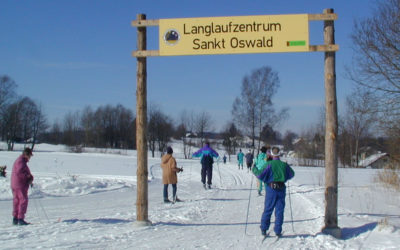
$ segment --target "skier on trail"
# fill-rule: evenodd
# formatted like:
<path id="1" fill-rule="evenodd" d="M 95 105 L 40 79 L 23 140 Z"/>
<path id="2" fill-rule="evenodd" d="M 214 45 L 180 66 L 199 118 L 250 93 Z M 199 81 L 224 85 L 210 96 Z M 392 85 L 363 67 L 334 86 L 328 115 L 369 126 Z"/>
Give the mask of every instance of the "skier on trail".
<path id="1" fill-rule="evenodd" d="M 214 160 L 213 159 L 214 157 L 218 159 L 219 155 L 215 150 L 211 148 L 209 142 L 206 142 L 204 147 L 200 149 L 196 152 L 192 154 L 192 157 L 200 157 L 201 159 L 200 161 L 202 165 L 201 174 L 201 182 L 203 183 L 203 187 L 206 188 L 206 175 L 207 177 L 207 184 L 209 189 L 211 189 L 212 181 L 212 173 Z"/>
<path id="2" fill-rule="evenodd" d="M 255 158 L 253 169 L 252 168 L 253 173 L 255 173 L 263 167 L 268 159 L 267 152 L 268 148 L 264 146 L 263 145 L 260 151 L 262 152 L 260 153 L 259 153 L 256 159 Z M 258 195 L 261 196 L 262 194 L 263 182 L 257 179 L 257 181 Z"/>
<path id="3" fill-rule="evenodd" d="M 223 161 L 225 165 L 226 163 L 227 158 L 225 154 L 223 157 Z"/>
<path id="4" fill-rule="evenodd" d="M 13 219 L 13 225 L 26 225 L 31 224 L 24 220 L 28 205 L 28 192 L 29 186 L 32 186 L 33 181 L 34 177 L 33 177 L 27 164 L 32 156 L 33 156 L 31 148 L 25 148 L 22 154 L 18 157 L 14 163 L 11 176 L 11 186 L 13 197 L 13 213 L 12 211 Z"/>
<path id="5" fill-rule="evenodd" d="M 282 226 L 284 218 L 285 200 L 286 193 L 286 189 L 285 182 L 290 179 L 294 177 L 295 174 L 293 170 L 287 163 L 280 160 L 279 155 L 279 150 L 280 151 L 278 147 L 273 147 L 271 151 L 272 159 L 271 161 L 267 161 L 263 168 L 255 173 L 258 179 L 265 183 L 265 187 L 266 193 L 264 210 L 261 219 L 261 226 L 260 226 L 262 235 L 266 236 L 270 225 L 270 221 L 272 213 L 275 208 L 275 221 L 274 230 L 275 234 L 279 237 L 282 232 Z"/>
<path id="6" fill-rule="evenodd" d="M 245 155 L 246 163 L 248 171 L 248 173 L 251 169 L 251 167 L 253 163 L 253 157 L 254 159 L 252 152 L 251 154 L 251 150 L 249 149 L 247 154 Z"/>
<path id="7" fill-rule="evenodd" d="M 179 172 L 183 171 L 183 168 L 178 168 L 177 165 L 175 158 L 172 156 L 173 152 L 173 148 L 169 147 L 167 149 L 167 154 L 164 155 L 161 160 L 161 164 L 163 175 L 163 181 L 164 187 L 163 191 L 164 203 L 168 203 L 172 202 L 168 199 L 168 185 L 171 184 L 173 189 L 173 203 L 178 202 L 182 200 L 178 199 L 176 194 L 177 192 L 177 172 Z"/>
<path id="8" fill-rule="evenodd" d="M 2 177 L 6 177 L 6 173 L 7 175 L 6 170 L 7 166 L 0 166 L 0 176 Z"/>
<path id="9" fill-rule="evenodd" d="M 241 150 L 240 148 L 238 155 L 237 153 L 238 167 L 239 170 L 241 166 L 243 170 L 243 162 L 244 154 Z"/>

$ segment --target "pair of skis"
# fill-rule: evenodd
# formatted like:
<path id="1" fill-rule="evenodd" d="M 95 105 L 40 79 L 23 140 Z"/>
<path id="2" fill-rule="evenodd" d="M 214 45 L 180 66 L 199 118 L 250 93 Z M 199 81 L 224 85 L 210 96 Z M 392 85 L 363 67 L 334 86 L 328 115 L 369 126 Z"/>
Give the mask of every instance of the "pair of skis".
<path id="1" fill-rule="evenodd" d="M 263 237 L 261 243 L 262 245 L 267 238 L 271 238 L 275 239 L 270 243 L 272 244 L 278 241 L 282 236 L 283 235 L 270 236 L 268 233 L 264 236 Z"/>

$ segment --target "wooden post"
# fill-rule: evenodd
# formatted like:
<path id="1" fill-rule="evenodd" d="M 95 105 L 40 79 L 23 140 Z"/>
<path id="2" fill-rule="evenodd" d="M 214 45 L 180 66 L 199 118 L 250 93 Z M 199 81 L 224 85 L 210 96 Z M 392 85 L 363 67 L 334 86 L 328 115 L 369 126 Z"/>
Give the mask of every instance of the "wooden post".
<path id="1" fill-rule="evenodd" d="M 335 52 L 325 52 L 325 64 L 324 68 L 325 74 L 325 103 L 326 119 L 325 142 L 325 225 L 322 231 L 337 238 L 341 238 L 341 231 L 338 225 L 337 211 L 338 203 L 338 171 L 337 148 L 338 120 L 337 108 L 336 85 L 335 54 Z M 326 20 L 324 23 L 324 45 L 330 45 L 335 43 L 334 34 L 334 20 Z M 333 9 L 325 9 L 323 14 L 329 14 L 333 13 Z"/>
<path id="2" fill-rule="evenodd" d="M 148 219 L 148 175 L 147 140 L 147 57 L 137 57 L 137 76 L 136 105 L 136 135 L 137 157 L 137 199 L 136 203 L 137 213 L 137 219 L 135 223 L 140 226 L 144 226 L 151 225 L 151 223 Z M 138 51 L 142 51 L 146 50 L 146 26 L 142 27 L 138 27 L 137 44 Z M 146 18 L 145 14 L 137 14 L 137 20 L 145 20 Z"/>

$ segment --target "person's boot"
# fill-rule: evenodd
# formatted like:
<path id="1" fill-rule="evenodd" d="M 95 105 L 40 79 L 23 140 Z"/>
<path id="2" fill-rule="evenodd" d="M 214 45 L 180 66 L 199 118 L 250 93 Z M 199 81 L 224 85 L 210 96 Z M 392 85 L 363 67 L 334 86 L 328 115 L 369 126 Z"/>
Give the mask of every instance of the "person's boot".
<path id="1" fill-rule="evenodd" d="M 18 225 L 28 225 L 31 224 L 27 222 L 23 219 L 18 219 Z"/>
<path id="2" fill-rule="evenodd" d="M 267 230 L 261 228 L 261 225 L 260 227 L 262 236 L 267 236 Z"/>
<path id="3" fill-rule="evenodd" d="M 177 202 L 181 202 L 181 200 L 176 196 L 174 196 L 173 199 L 173 203 Z"/>
<path id="4" fill-rule="evenodd" d="M 208 189 L 211 189 L 211 184 L 208 184 Z"/>
<path id="5" fill-rule="evenodd" d="M 203 186 L 205 190 L 206 188 L 206 184 L 204 182 Z"/>
<path id="6" fill-rule="evenodd" d="M 13 225 L 18 225 L 18 218 L 17 217 L 13 217 L 13 223 L 12 221 Z"/>
<path id="7" fill-rule="evenodd" d="M 261 228 L 261 232 L 262 236 L 267 236 L 267 234 L 266 230 L 262 230 Z"/>

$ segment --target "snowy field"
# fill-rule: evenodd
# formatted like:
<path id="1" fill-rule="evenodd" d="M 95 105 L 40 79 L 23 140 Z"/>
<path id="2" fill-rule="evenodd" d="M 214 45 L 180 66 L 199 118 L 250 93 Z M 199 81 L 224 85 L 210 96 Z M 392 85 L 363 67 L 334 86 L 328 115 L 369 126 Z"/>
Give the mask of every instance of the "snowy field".
<path id="1" fill-rule="evenodd" d="M 34 188 L 29 191 L 30 200 L 26 220 L 32 224 L 28 226 L 13 226 L 11 213 L 12 207 L 12 195 L 10 189 L 11 168 L 19 152 L 0 151 L 0 165 L 8 165 L 7 178 L 0 178 L 0 249 L 400 249 L 400 200 L 399 193 L 386 189 L 374 181 L 376 170 L 346 169 L 339 169 L 339 225 L 342 229 L 342 239 L 337 239 L 320 233 L 324 223 L 324 168 L 293 167 L 297 175 L 290 182 L 287 196 L 282 238 L 277 241 L 273 238 L 268 238 L 262 244 L 259 226 L 265 196 L 257 196 L 256 179 L 246 170 L 237 170 L 236 162 L 215 164 L 213 175 L 213 190 L 204 190 L 200 181 L 200 165 L 198 160 L 187 160 L 177 159 L 178 166 L 184 168 L 184 172 L 178 175 L 178 197 L 185 201 L 174 204 L 163 204 L 160 159 L 149 157 L 149 218 L 153 225 L 149 227 L 135 227 L 136 213 L 136 153 L 132 151 L 125 151 L 114 154 L 104 151 L 91 150 L 91 152 L 78 154 L 68 153 L 63 146 L 38 145 L 35 149 L 33 158 L 28 164 L 35 178 Z"/>

